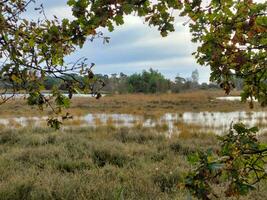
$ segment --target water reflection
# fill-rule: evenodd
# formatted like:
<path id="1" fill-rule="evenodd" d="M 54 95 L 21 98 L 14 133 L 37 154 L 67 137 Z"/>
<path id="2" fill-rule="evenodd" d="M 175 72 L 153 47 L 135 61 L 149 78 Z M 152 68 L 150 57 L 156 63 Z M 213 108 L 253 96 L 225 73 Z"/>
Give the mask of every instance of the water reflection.
<path id="1" fill-rule="evenodd" d="M 227 96 L 223 97 L 218 97 L 215 99 L 220 100 L 234 101 L 241 101 L 241 97 L 239 96 Z"/>
<path id="2" fill-rule="evenodd" d="M 167 113 L 159 117 L 148 116 L 127 114 L 108 114 L 104 113 L 100 114 L 88 114 L 84 116 L 80 117 L 76 117 L 71 121 L 67 121 L 64 126 L 66 127 L 73 126 L 87 126 L 94 127 L 104 125 L 111 125 L 115 127 L 132 127 L 136 126 L 151 127 L 163 126 L 167 127 L 167 132 L 170 134 L 179 133 L 181 126 L 186 126 L 190 129 L 194 130 L 192 129 L 195 127 L 194 131 L 213 132 L 217 134 L 221 134 L 228 131 L 231 123 L 242 122 L 250 127 L 254 126 L 258 126 L 262 132 L 267 130 L 267 112 L 186 112 L 182 113 Z M 47 117 L 37 118 L 39 117 L 21 117 L 19 118 L 6 118 L 0 119 L 0 125 L 8 127 L 40 126 L 42 126 L 46 124 Z"/>
<path id="3" fill-rule="evenodd" d="M 16 94 L 6 93 L 8 94 L 3 94 L 2 93 L 1 98 L 12 98 L 17 99 L 26 98 L 30 95 L 28 94 Z M 88 98 L 93 97 L 92 94 L 73 94 L 74 99 L 75 97 L 80 98 Z M 53 95 L 50 93 L 42 93 L 45 97 L 49 97 Z M 63 93 L 64 96 L 68 96 L 68 94 L 67 93 Z M 102 94 L 102 96 L 105 96 L 105 94 Z"/>
<path id="4" fill-rule="evenodd" d="M 217 100 L 221 100 L 232 101 L 241 101 L 241 97 L 239 96 L 226 96 L 222 97 L 216 97 Z M 253 100 L 253 101 L 257 101 L 254 97 Z"/>

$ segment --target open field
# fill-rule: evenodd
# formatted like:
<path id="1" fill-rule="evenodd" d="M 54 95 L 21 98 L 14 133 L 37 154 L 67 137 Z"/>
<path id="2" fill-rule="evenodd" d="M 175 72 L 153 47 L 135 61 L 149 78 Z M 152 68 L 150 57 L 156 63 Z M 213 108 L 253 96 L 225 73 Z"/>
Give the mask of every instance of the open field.
<path id="1" fill-rule="evenodd" d="M 216 97 L 225 96 L 224 92 L 220 90 L 202 91 L 197 91 L 174 94 L 135 94 L 113 95 L 109 95 L 97 100 L 93 98 L 74 98 L 70 108 L 65 111 L 75 115 L 82 115 L 90 113 L 123 113 L 132 114 L 161 115 L 167 112 L 173 113 L 178 112 L 193 111 L 191 112 L 208 111 L 228 112 L 231 111 L 251 111 L 247 103 L 242 103 L 238 101 L 228 101 L 216 100 Z M 21 99 L 14 99 L 3 105 L 1 105 L 0 114 L 1 117 L 10 117 L 14 116 L 18 117 L 23 116 L 45 116 L 52 113 L 48 108 L 43 111 L 38 110 L 38 108 L 28 106 L 25 100 Z M 267 111 L 267 109 L 262 109 L 256 102 L 253 111 Z M 238 92 L 233 92 L 232 95 L 238 95 Z"/>
<path id="2" fill-rule="evenodd" d="M 20 200 L 25 199 L 68 199 L 72 200 L 79 199 L 188 199 L 188 194 L 182 186 L 184 176 L 192 166 L 188 164 L 186 156 L 200 148 L 204 150 L 208 148 L 217 149 L 219 144 L 215 135 L 206 133 L 182 134 L 168 138 L 159 134 L 157 129 L 133 128 L 121 128 L 117 129 L 111 126 L 102 126 L 95 129 L 91 128 L 81 128 L 57 131 L 46 128 L 12 130 L 0 131 L 0 199 Z M 257 191 L 251 193 L 248 197 L 239 199 L 266 199 L 267 191 L 267 183 L 263 182 Z M 261 140 L 267 142 L 267 135 L 262 135 Z"/>
<path id="3" fill-rule="evenodd" d="M 77 116 L 82 116 L 89 113 L 98 114 L 104 113 L 109 114 L 125 114 L 145 116 L 132 124 L 134 126 L 115 126 L 119 121 L 115 122 L 112 118 L 108 118 L 106 123 L 101 122 L 101 118 L 93 118 L 95 126 L 81 127 L 83 120 L 75 119 L 64 122 L 66 126 L 57 131 L 47 128 L 45 124 L 41 127 L 31 126 L 32 121 L 25 127 L 20 126 L 14 121 L 6 126 L 0 128 L 0 200 L 43 199 L 85 199 L 138 199 L 188 199 L 189 195 L 183 186 L 183 181 L 186 174 L 192 168 L 187 161 L 187 156 L 199 150 L 206 150 L 210 148 L 216 151 L 219 147 L 219 140 L 212 130 L 204 126 L 207 119 L 215 117 L 212 112 L 254 111 L 267 112 L 266 108 L 261 108 L 255 102 L 255 108 L 251 110 L 248 105 L 237 101 L 226 101 L 216 100 L 216 97 L 225 95 L 220 91 L 196 91 L 186 93 L 149 95 L 139 94 L 106 96 L 98 100 L 91 98 L 74 98 L 71 107 L 65 111 Z M 0 118 L 13 117 L 46 116 L 52 111 L 40 111 L 36 108 L 29 107 L 23 100 L 15 99 L 0 107 Z M 152 127 L 146 127 L 142 125 L 149 116 L 159 117 L 167 113 L 177 113 L 178 120 L 170 122 L 164 120 Z M 199 116 L 205 120 L 197 124 L 185 123 L 181 120 L 185 111 L 195 113 L 202 111 L 211 111 Z M 267 195 L 267 182 L 263 182 L 256 191 L 252 192 L 249 196 L 240 199 L 251 199 L 265 200 Z M 257 125 L 266 129 L 266 115 L 262 115 Z M 263 142 L 267 143 L 267 131 L 258 137 Z M 216 129 L 223 129 L 220 124 Z M 189 121 L 188 115 L 185 120 Z M 125 115 L 120 115 L 123 119 Z"/>

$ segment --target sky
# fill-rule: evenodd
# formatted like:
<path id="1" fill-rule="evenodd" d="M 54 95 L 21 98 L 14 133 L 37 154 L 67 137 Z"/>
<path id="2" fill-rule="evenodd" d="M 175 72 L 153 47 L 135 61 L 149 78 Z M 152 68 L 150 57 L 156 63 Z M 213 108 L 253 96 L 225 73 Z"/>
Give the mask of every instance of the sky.
<path id="1" fill-rule="evenodd" d="M 154 27 L 150 27 L 146 24 L 143 23 L 143 19 L 132 15 L 125 18 L 125 24 L 119 27 L 115 27 L 115 30 L 111 33 L 104 29 L 102 30 L 106 36 L 111 38 L 109 44 L 103 44 L 103 39 L 97 39 L 92 42 L 88 40 L 82 49 L 79 49 L 66 60 L 74 61 L 82 57 L 88 58 L 88 61 L 96 64 L 94 71 L 96 73 L 107 74 L 111 74 L 123 72 L 128 75 L 135 73 L 139 73 L 150 68 L 156 69 L 168 78 L 173 79 L 178 75 L 186 78 L 191 76 L 192 71 L 196 69 L 199 71 L 199 82 L 208 82 L 209 80 L 210 69 L 206 66 L 201 66 L 197 64 L 195 59 L 191 54 L 195 51 L 197 46 L 191 42 L 191 35 L 187 26 L 182 25 L 187 20 L 184 18 L 178 17 L 175 24 L 176 31 L 163 38 L 160 35 L 159 31 Z M 72 18 L 71 13 L 71 8 L 66 5 L 67 0 L 36 0 L 36 5 L 43 3 L 47 16 L 51 18 L 54 14 L 61 19 L 64 18 Z M 34 18 L 37 14 L 29 9 L 29 16 Z"/>

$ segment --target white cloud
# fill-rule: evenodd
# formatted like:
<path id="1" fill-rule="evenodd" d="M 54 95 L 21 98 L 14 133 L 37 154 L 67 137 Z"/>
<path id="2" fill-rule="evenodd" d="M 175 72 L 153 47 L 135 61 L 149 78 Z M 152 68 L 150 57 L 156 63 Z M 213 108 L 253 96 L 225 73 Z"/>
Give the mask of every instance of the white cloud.
<path id="1" fill-rule="evenodd" d="M 70 19 L 74 19 L 74 17 L 72 15 L 71 7 L 70 7 L 66 5 L 62 5 L 58 6 L 52 7 L 45 9 L 46 14 L 48 18 L 52 19 L 54 15 L 58 17 L 60 19 L 66 18 Z"/>
<path id="2" fill-rule="evenodd" d="M 178 17 L 175 22 L 176 32 L 170 33 L 168 37 L 162 38 L 156 27 L 149 27 L 144 21 L 144 19 L 137 16 L 130 15 L 124 17 L 125 24 L 115 28 L 114 33 L 109 33 L 104 29 L 105 34 L 111 37 L 111 43 L 107 45 L 103 45 L 101 40 L 97 40 L 92 43 L 88 42 L 86 44 L 82 50 L 78 50 L 75 54 L 70 56 L 67 60 L 76 60 L 80 57 L 86 57 L 91 61 L 96 63 L 95 72 L 106 74 L 123 72 L 129 74 L 142 71 L 151 67 L 157 69 L 166 76 L 173 79 L 178 73 L 182 76 L 189 77 L 192 71 L 197 68 L 200 72 L 200 82 L 208 81 L 209 73 L 209 68 L 199 67 L 191 53 L 195 50 L 196 46 L 191 43 L 191 36 L 187 26 L 181 25 L 187 20 L 184 18 Z M 47 17 L 52 18 L 54 14 L 60 19 L 66 18 L 73 19 L 71 8 L 66 5 L 66 0 L 62 0 L 62 3 L 56 2 L 56 6 L 52 0 L 42 0 L 44 4 Z M 34 13 L 31 17 L 35 17 Z"/>

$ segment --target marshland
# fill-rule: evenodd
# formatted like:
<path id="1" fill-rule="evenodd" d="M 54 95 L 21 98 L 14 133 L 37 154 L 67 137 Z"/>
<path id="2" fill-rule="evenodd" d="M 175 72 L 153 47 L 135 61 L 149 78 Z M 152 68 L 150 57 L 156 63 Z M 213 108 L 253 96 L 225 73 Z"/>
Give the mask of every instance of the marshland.
<path id="1" fill-rule="evenodd" d="M 0 199 L 119 199 L 187 199 L 189 194 L 182 184 L 187 172 L 194 167 L 187 160 L 189 155 L 200 150 L 218 150 L 220 141 L 218 137 L 228 132 L 230 127 L 231 123 L 242 121 L 250 126 L 258 126 L 261 131 L 258 137 L 260 141 L 267 142 L 267 120 L 266 109 L 259 106 L 255 102 L 255 108 L 251 110 L 248 105 L 237 100 L 233 101 L 221 100 L 216 97 L 226 96 L 219 90 L 200 90 L 174 94 L 137 94 L 107 95 L 99 99 L 91 98 L 73 98 L 71 107 L 66 112 L 72 113 L 72 118 L 65 121 L 59 130 L 48 128 L 46 124 L 46 117 L 52 112 L 47 109 L 41 111 L 36 107 L 29 107 L 23 98 L 16 98 L 1 106 L 0 154 Z M 254 191 L 244 199 L 264 199 L 267 190 L 265 181 L 258 188 L 261 193 Z"/>
<path id="2" fill-rule="evenodd" d="M 167 199 L 189 200 L 193 199 L 208 200 L 223 199 L 254 200 L 267 200 L 267 64 L 266 59 L 267 45 L 267 2 L 263 0 L 224 1 L 212 0 L 208 1 L 198 0 L 114 0 L 110 1 L 102 0 L 0 0 L 0 200 L 128 200 Z"/>

